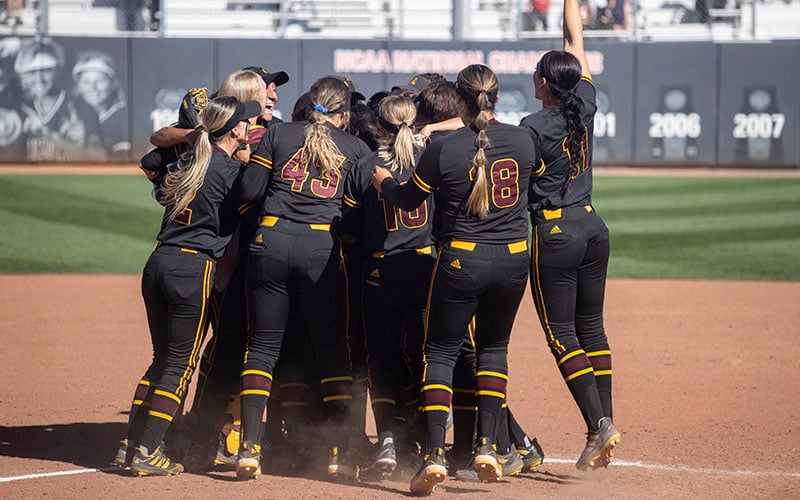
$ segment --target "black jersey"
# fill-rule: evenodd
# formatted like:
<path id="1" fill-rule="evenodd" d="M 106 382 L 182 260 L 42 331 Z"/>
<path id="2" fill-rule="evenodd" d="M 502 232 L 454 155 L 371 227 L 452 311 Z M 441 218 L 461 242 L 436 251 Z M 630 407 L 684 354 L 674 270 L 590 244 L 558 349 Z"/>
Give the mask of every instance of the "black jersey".
<path id="1" fill-rule="evenodd" d="M 532 130 L 537 142 L 544 166 L 544 172 L 532 182 L 529 194 L 529 210 L 552 209 L 575 205 L 591 204 L 592 180 L 592 161 L 594 117 L 597 109 L 596 100 L 596 91 L 590 78 L 584 76 L 575 88 L 576 95 L 583 105 L 582 119 L 586 129 L 586 134 L 581 142 L 583 153 L 577 175 L 571 179 L 566 191 L 562 189 L 567 181 L 571 167 L 567 144 L 566 122 L 558 108 L 546 108 L 523 119 L 519 126 Z"/>
<path id="2" fill-rule="evenodd" d="M 327 123 L 331 137 L 341 153 L 339 168 L 330 178 L 320 178 L 318 166 L 309 164 L 301 155 L 307 122 L 289 122 L 270 127 L 252 155 L 243 175 L 242 186 L 242 201 L 251 203 L 263 199 L 259 214 L 275 216 L 300 223 L 329 223 L 341 215 L 343 191 L 343 185 L 347 175 L 358 159 L 372 153 L 363 141 Z"/>
<path id="3" fill-rule="evenodd" d="M 172 205 L 167 206 L 158 237 L 159 244 L 189 248 L 209 254 L 215 258 L 219 258 L 229 242 L 237 222 L 236 205 L 232 198 L 235 182 L 242 166 L 240 162 L 233 159 L 224 152 L 213 146 L 211 159 L 203 182 L 186 209 L 170 222 L 168 215 L 172 209 Z"/>
<path id="4" fill-rule="evenodd" d="M 385 160 L 381 158 L 377 151 L 360 160 L 349 175 L 345 187 L 344 202 L 349 207 L 361 209 L 363 213 L 363 219 L 360 237 L 367 252 L 390 252 L 401 249 L 417 248 L 432 245 L 431 224 L 432 203 L 427 199 L 412 211 L 402 210 L 386 199 L 372 185 L 372 175 L 375 165 L 388 168 Z M 412 176 L 413 168 L 407 168 L 402 171 L 398 170 L 392 172 L 393 177 L 402 184 L 408 181 Z"/>
<path id="5" fill-rule="evenodd" d="M 527 239 L 528 233 L 526 206 L 530 177 L 538 160 L 537 150 L 530 132 L 525 129 L 491 120 L 486 130 L 490 145 L 485 151 L 487 159 L 485 168 L 489 201 L 489 213 L 483 218 L 478 218 L 467 211 L 466 203 L 472 188 L 472 160 L 476 152 L 475 139 L 478 132 L 472 125 L 464 127 L 442 139 L 434 141 L 423 153 L 410 181 L 403 186 L 388 179 L 383 182 L 384 197 L 394 201 L 400 208 L 409 209 L 418 206 L 430 193 L 434 193 L 437 218 L 437 223 L 434 229 L 436 240 L 442 243 L 454 239 L 494 244 L 502 244 Z"/>

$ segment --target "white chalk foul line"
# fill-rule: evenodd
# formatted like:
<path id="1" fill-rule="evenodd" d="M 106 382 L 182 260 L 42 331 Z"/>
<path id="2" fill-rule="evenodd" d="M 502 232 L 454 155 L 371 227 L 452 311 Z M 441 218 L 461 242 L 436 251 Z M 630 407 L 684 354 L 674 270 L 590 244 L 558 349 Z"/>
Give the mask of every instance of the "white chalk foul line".
<path id="1" fill-rule="evenodd" d="M 651 464 L 635 461 L 614 460 L 610 465 L 612 467 L 629 467 L 663 471 L 699 474 L 723 476 L 758 477 L 783 477 L 800 479 L 800 472 L 764 471 L 738 470 L 706 468 L 698 468 L 683 466 L 677 466 L 658 464 Z M 546 456 L 544 463 L 574 464 L 578 459 L 551 458 Z"/>
<path id="2" fill-rule="evenodd" d="M 17 476 L 0 477 L 0 483 L 25 480 L 60 476 L 64 476 L 98 472 L 103 472 L 118 469 L 115 467 L 109 467 L 105 468 L 88 468 L 63 471 L 50 472 L 46 473 L 28 474 Z"/>
<path id="3" fill-rule="evenodd" d="M 762 471 L 698 468 L 657 464 L 651 464 L 635 461 L 616 460 L 609 466 L 614 467 L 627 467 L 661 471 L 735 477 L 775 477 L 800 479 L 800 472 Z M 0 477 L 0 483 L 42 478 L 118 470 L 117 466 L 116 467 L 91 468 L 33 474 L 28 474 L 17 476 Z M 576 459 L 555 458 L 547 457 L 544 464 L 552 463 L 557 464 L 574 464 Z"/>

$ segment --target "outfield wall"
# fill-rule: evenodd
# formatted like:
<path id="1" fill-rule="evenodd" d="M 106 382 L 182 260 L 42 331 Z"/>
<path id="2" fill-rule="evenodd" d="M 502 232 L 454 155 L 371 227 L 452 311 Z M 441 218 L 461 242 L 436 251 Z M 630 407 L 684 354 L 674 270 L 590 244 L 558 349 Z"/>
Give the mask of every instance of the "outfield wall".
<path id="1" fill-rule="evenodd" d="M 497 72 L 500 82 L 498 119 L 512 123 L 541 108 L 533 96 L 531 75 L 541 54 L 560 45 L 558 41 L 498 42 L 433 42 L 108 38 L 51 38 L 51 53 L 64 53 L 54 57 L 35 54 L 44 50 L 31 39 L 3 38 L 0 42 L 0 162 L 88 162 L 135 161 L 149 149 L 149 133 L 176 120 L 178 105 L 187 89 L 196 86 L 216 87 L 231 70 L 255 64 L 289 73 L 291 81 L 280 89 L 278 113 L 288 120 L 295 99 L 318 77 L 331 73 L 349 74 L 360 92 L 366 95 L 404 83 L 414 74 L 429 71 L 442 73 L 452 80 L 460 68 L 471 63 L 485 63 Z M 800 41 L 773 43 L 716 43 L 708 42 L 640 43 L 589 41 L 586 48 L 598 93 L 598 112 L 595 124 L 595 163 L 599 165 L 684 165 L 800 168 L 800 65 Z"/>

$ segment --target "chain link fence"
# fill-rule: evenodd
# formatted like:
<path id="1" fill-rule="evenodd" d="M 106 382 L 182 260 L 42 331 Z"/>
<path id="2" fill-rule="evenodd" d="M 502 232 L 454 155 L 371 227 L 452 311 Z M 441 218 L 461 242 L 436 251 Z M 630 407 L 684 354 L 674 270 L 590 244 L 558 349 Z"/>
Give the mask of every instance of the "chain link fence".
<path id="1" fill-rule="evenodd" d="M 114 36 L 305 38 L 510 41 L 523 39 L 561 38 L 562 3 L 553 0 L 445 0 L 434 2 L 427 0 L 5 0 L 0 11 L 0 35 L 19 34 Z M 580 0 L 587 37 L 639 40 L 751 40 L 800 38 L 800 0 Z"/>

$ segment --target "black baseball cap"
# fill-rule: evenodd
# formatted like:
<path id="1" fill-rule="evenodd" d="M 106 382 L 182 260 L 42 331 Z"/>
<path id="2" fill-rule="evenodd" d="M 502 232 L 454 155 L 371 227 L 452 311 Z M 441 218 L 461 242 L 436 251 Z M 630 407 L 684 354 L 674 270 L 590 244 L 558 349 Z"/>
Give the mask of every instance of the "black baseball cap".
<path id="1" fill-rule="evenodd" d="M 236 103 L 236 108 L 234 112 L 222 128 L 210 133 L 213 137 L 220 138 L 232 130 L 241 121 L 261 115 L 262 109 L 261 103 L 257 101 L 251 101 L 241 102 L 237 100 Z"/>
<path id="2" fill-rule="evenodd" d="M 418 93 L 422 92 L 429 86 L 433 83 L 433 81 L 423 76 L 418 74 L 411 78 L 406 85 L 392 87 L 391 90 L 395 91 L 399 89 L 412 91 Z"/>
<path id="3" fill-rule="evenodd" d="M 350 77 L 345 75 L 333 75 L 333 76 L 342 80 L 350 91 L 350 104 L 352 105 L 356 104 L 360 101 L 366 101 L 366 98 L 364 94 L 357 91 L 355 85 Z"/>
<path id="4" fill-rule="evenodd" d="M 254 72 L 258 74 L 265 82 L 268 86 L 271 83 L 275 83 L 276 86 L 281 86 L 289 81 L 289 77 L 286 72 L 280 71 L 274 73 L 270 73 L 266 68 L 262 67 L 251 66 L 243 68 L 243 70 L 249 70 Z"/>

